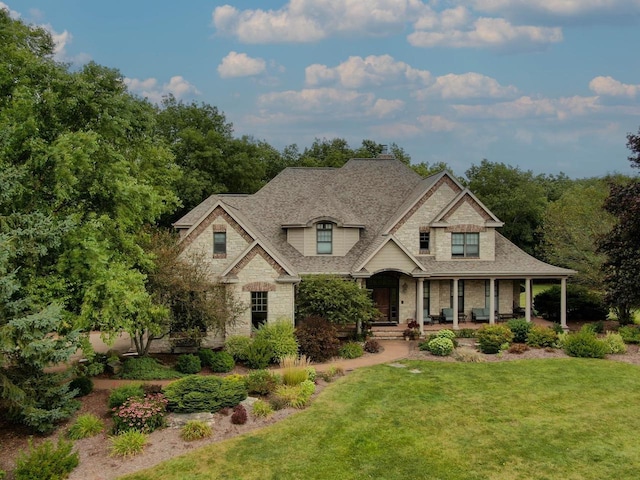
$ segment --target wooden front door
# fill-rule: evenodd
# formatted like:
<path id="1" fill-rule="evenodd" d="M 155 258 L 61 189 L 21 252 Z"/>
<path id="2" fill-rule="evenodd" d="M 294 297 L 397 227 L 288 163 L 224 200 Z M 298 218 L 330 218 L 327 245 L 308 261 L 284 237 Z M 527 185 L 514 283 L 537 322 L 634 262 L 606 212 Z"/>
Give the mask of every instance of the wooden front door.
<path id="1" fill-rule="evenodd" d="M 372 296 L 374 304 L 381 314 L 383 318 L 383 321 L 388 322 L 390 321 L 390 288 L 384 287 L 377 287 L 372 289 Z"/>

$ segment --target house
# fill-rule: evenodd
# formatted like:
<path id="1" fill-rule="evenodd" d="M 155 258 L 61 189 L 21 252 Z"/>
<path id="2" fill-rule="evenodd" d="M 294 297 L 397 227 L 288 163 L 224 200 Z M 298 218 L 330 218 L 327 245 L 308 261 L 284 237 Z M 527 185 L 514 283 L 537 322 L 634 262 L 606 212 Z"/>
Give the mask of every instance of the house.
<path id="1" fill-rule="evenodd" d="M 522 251 L 499 233 L 502 222 L 450 173 L 442 172 L 424 179 L 393 156 L 382 155 L 373 159 L 352 159 L 340 168 L 287 168 L 256 193 L 251 195 L 222 194 L 212 195 L 174 224 L 179 233 L 184 257 L 196 252 L 200 261 L 206 261 L 211 278 L 225 285 L 250 307 L 231 334 L 249 334 L 253 325 L 283 317 L 293 319 L 296 285 L 305 274 L 335 274 L 350 278 L 371 291 L 382 320 L 388 324 L 403 324 L 414 318 L 421 326 L 447 313 L 455 330 L 461 321 L 470 320 L 474 309 L 484 308 L 490 323 L 510 314 L 519 302 L 522 283 L 526 291 L 525 317 L 531 319 L 531 284 L 534 279 L 560 279 L 563 293 L 562 326 L 566 327 L 566 279 L 575 272 L 539 261 Z"/>

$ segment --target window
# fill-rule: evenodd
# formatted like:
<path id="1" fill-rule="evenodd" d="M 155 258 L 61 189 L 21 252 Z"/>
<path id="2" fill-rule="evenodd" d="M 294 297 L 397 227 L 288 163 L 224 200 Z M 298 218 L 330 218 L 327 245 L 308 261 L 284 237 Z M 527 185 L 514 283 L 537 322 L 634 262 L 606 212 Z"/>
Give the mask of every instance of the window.
<path id="1" fill-rule="evenodd" d="M 485 280 L 485 308 L 490 308 L 490 280 Z M 495 288 L 494 303 L 496 312 L 499 308 L 499 280 L 494 280 L 494 290 Z"/>
<path id="2" fill-rule="evenodd" d="M 429 251 L 429 248 L 430 236 L 429 232 L 420 232 L 419 237 L 419 249 L 421 253 L 425 253 Z"/>
<path id="3" fill-rule="evenodd" d="M 332 230 L 333 224 L 329 223 L 317 223 L 317 254 L 332 254 Z"/>
<path id="4" fill-rule="evenodd" d="M 460 313 L 464 312 L 464 280 L 458 280 L 458 312 Z M 453 284 L 453 280 L 450 280 L 450 308 L 453 308 L 453 291 L 454 287 Z"/>
<path id="5" fill-rule="evenodd" d="M 214 255 L 226 255 L 226 232 L 214 232 L 214 238 L 213 251 Z"/>
<path id="6" fill-rule="evenodd" d="M 452 257 L 468 257 L 475 258 L 479 257 L 479 233 L 452 233 L 452 244 L 451 249 L 452 253 Z"/>
<path id="7" fill-rule="evenodd" d="M 261 324 L 266 323 L 267 319 L 268 307 L 268 292 L 264 291 L 265 292 L 259 291 L 261 292 L 251 292 L 251 308 L 252 324 L 254 328 L 258 328 Z"/>
<path id="8" fill-rule="evenodd" d="M 425 280 L 423 284 L 423 319 L 428 319 L 430 312 L 430 280 Z"/>

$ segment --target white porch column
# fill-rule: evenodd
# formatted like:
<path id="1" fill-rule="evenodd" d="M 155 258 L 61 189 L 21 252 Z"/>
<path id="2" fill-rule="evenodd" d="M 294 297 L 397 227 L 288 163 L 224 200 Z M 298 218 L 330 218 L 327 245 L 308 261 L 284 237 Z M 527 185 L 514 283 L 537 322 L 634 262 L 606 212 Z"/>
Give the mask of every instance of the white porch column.
<path id="1" fill-rule="evenodd" d="M 453 282 L 452 306 L 453 308 L 453 330 L 459 330 L 458 309 L 458 279 L 454 277 Z"/>
<path id="2" fill-rule="evenodd" d="M 525 318 L 527 322 L 531 322 L 531 299 L 532 295 L 531 290 L 531 278 L 525 278 Z"/>
<path id="3" fill-rule="evenodd" d="M 560 314 L 561 325 L 564 331 L 568 331 L 567 320 L 567 299 L 566 282 L 566 278 L 561 278 L 561 303 L 560 307 L 561 311 Z"/>
<path id="4" fill-rule="evenodd" d="M 423 301 L 424 295 L 423 289 L 424 283 L 424 279 L 418 277 L 417 281 L 416 296 L 416 318 L 418 322 L 420 330 L 420 335 L 424 334 L 424 305 Z"/>
<path id="5" fill-rule="evenodd" d="M 495 318 L 495 308 L 496 310 L 495 301 L 495 280 L 494 278 L 490 278 L 490 294 L 489 305 L 490 313 L 489 322 L 490 324 L 494 324 L 496 319 Z"/>

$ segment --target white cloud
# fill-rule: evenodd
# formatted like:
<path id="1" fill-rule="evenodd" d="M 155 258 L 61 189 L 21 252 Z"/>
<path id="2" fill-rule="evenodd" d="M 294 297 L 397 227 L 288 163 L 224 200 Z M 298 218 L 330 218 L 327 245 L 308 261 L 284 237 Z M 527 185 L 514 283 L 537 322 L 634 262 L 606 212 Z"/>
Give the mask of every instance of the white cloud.
<path id="1" fill-rule="evenodd" d="M 416 31 L 408 36 L 408 40 L 411 45 L 418 47 L 433 47 L 442 46 L 460 48 L 515 48 L 524 45 L 542 45 L 559 42 L 563 39 L 562 30 L 557 27 L 520 26 L 514 25 L 502 18 L 479 18 L 472 23 L 468 29 L 446 29 L 434 31 Z"/>
<path id="2" fill-rule="evenodd" d="M 19 19 L 21 17 L 20 13 L 16 11 L 11 9 L 6 3 L 2 2 L 0 2 L 0 9 L 5 10 L 9 13 L 9 17 L 15 20 Z"/>
<path id="3" fill-rule="evenodd" d="M 297 112 L 312 112 L 316 114 L 324 113 L 343 116 L 360 116 L 364 110 L 369 110 L 375 106 L 375 96 L 370 93 L 361 93 L 351 90 L 343 90 L 331 88 L 319 88 L 317 89 L 305 89 L 298 91 L 287 91 L 264 94 L 258 97 L 258 106 L 263 107 L 275 107 L 279 109 Z"/>
<path id="4" fill-rule="evenodd" d="M 266 62 L 260 58 L 251 58 L 245 53 L 238 53 L 232 50 L 227 56 L 223 58 L 221 63 L 217 68 L 219 74 L 221 78 L 227 78 L 251 76 L 259 75 L 265 71 L 266 67 Z"/>
<path id="5" fill-rule="evenodd" d="M 389 116 L 396 112 L 400 111 L 404 108 L 405 102 L 400 100 L 377 99 L 372 107 L 369 111 L 368 114 L 372 115 L 378 118 L 384 118 Z"/>
<path id="6" fill-rule="evenodd" d="M 491 118 L 503 120 L 511 120 L 525 118 L 545 117 L 565 120 L 571 117 L 582 116 L 601 109 L 597 97 L 581 97 L 577 96 L 554 99 L 542 98 L 532 98 L 528 96 L 523 96 L 515 100 L 507 102 L 502 102 L 491 105 L 455 105 L 451 106 L 462 116 L 477 118 Z"/>
<path id="7" fill-rule="evenodd" d="M 464 74 L 450 74 L 438 77 L 432 85 L 424 89 L 417 91 L 415 95 L 418 100 L 423 100 L 431 96 L 439 96 L 444 99 L 483 98 L 503 98 L 514 97 L 518 92 L 517 88 L 513 86 L 502 86 L 493 78 L 474 72 L 469 72 Z"/>
<path id="8" fill-rule="evenodd" d="M 640 91 L 640 85 L 625 84 L 609 76 L 598 76 L 591 80 L 589 87 L 592 91 L 598 95 L 619 97 L 621 96 L 634 98 Z"/>
<path id="9" fill-rule="evenodd" d="M 194 95 L 201 94 L 194 85 L 191 84 L 181 76 L 172 76 L 168 83 L 159 86 L 156 78 L 149 78 L 142 80 L 134 78 L 125 78 L 124 82 L 130 91 L 150 100 L 152 103 L 161 103 L 162 97 L 171 94 L 179 99 L 189 94 Z"/>
<path id="10" fill-rule="evenodd" d="M 557 17 L 573 17 L 582 15 L 605 14 L 609 13 L 618 14 L 626 12 L 640 11 L 640 2 L 637 0 L 539 0 L 535 1 L 527 0 L 474 0 L 472 3 L 477 10 L 488 12 L 501 14 L 535 12 Z"/>
<path id="11" fill-rule="evenodd" d="M 378 56 L 372 55 L 364 58 L 355 55 L 333 68 L 319 64 L 310 65 L 305 70 L 305 81 L 308 86 L 336 83 L 346 88 L 357 88 L 409 82 L 420 82 L 426 84 L 430 81 L 431 75 L 428 71 L 416 69 L 403 62 L 394 60 L 390 55 L 384 55 Z"/>

